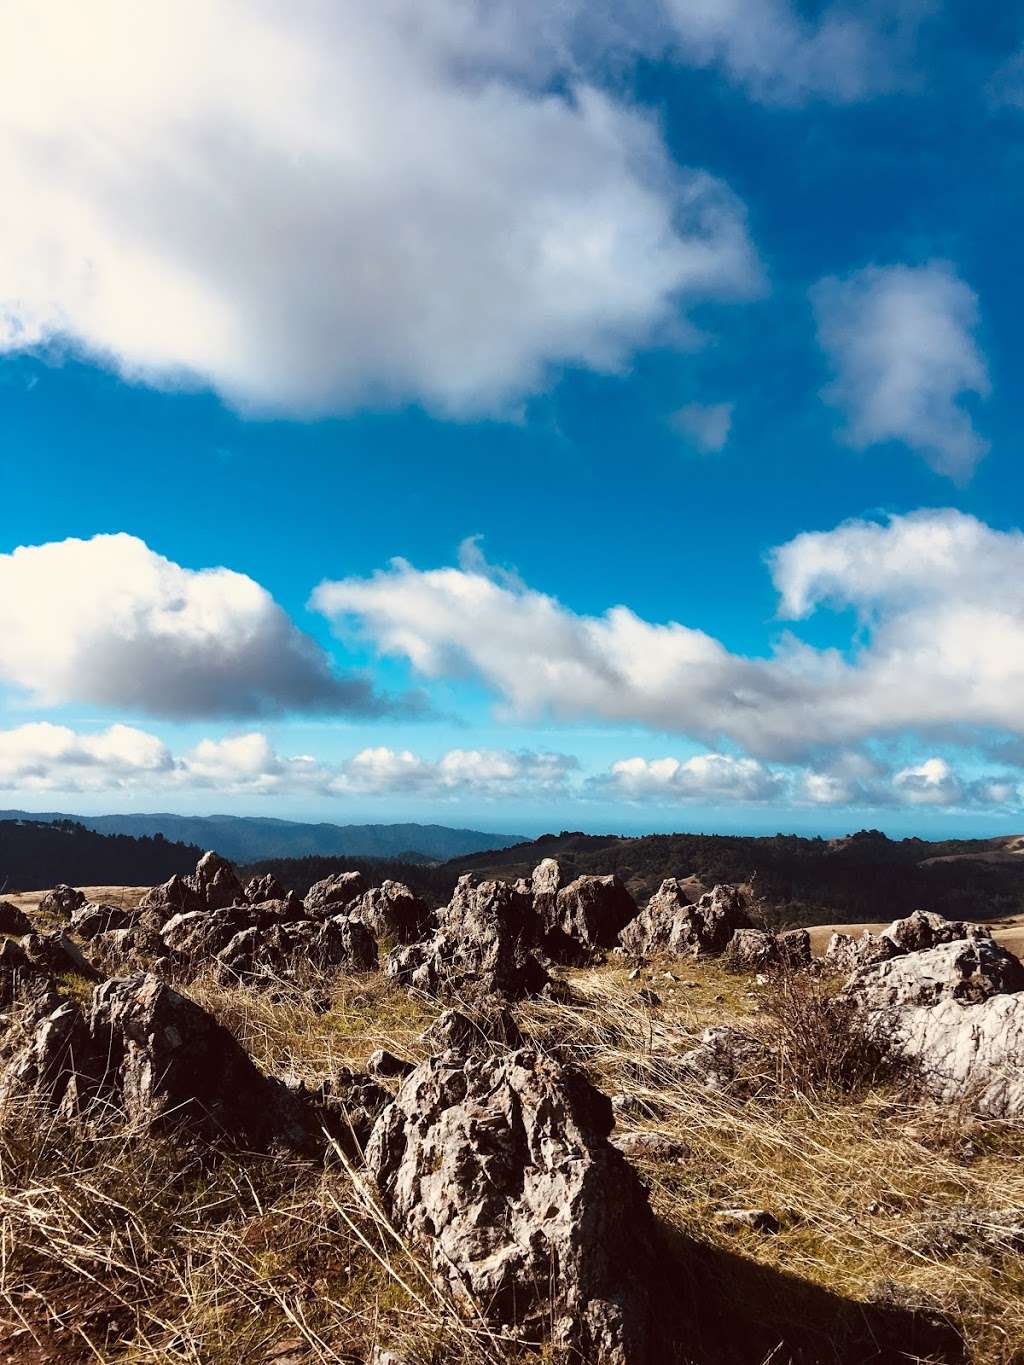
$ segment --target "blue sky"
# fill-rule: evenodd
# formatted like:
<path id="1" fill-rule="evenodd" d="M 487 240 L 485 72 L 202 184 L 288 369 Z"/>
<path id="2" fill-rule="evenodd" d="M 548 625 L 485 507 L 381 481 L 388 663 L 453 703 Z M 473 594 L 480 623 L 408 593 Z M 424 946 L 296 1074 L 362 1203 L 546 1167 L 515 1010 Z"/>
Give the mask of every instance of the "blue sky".
<path id="1" fill-rule="evenodd" d="M 0 804 L 38 809 L 232 811 L 339 820 L 427 819 L 529 833 L 547 828 L 841 831 L 867 824 L 930 835 L 1015 831 L 1024 817 L 1024 543 L 1019 466 L 1024 22 L 1009 7 L 892 0 L 854 7 L 753 0 L 599 5 L 438 0 L 438 4 L 188 3 L 39 7 L 17 0 L 0 19 L 0 393 L 5 477 L 0 532 Z"/>

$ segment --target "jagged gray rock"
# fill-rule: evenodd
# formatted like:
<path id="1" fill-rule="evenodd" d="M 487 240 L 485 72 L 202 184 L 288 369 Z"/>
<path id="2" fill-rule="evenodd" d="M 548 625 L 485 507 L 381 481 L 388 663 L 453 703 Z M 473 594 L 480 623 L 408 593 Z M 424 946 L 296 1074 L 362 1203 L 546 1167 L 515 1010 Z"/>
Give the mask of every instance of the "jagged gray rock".
<path id="1" fill-rule="evenodd" d="M 358 900 L 348 905 L 349 913 L 364 923 L 379 937 L 392 939 L 401 944 L 415 943 L 429 930 L 431 918 L 429 906 L 404 884 L 393 880 L 386 880 L 379 886 L 368 889 Z"/>
<path id="2" fill-rule="evenodd" d="M 237 932 L 215 955 L 215 974 L 222 980 L 286 979 L 306 965 L 316 970 L 344 969 L 350 972 L 373 971 L 377 965 L 377 945 L 372 932 L 357 919 L 340 914 L 325 921 L 305 920 L 277 922 L 266 928 L 250 926 Z"/>
<path id="3" fill-rule="evenodd" d="M 542 890 L 542 903 L 545 907 L 541 928 L 544 950 L 557 960 L 583 963 L 616 945 L 622 929 L 637 915 L 637 906 L 620 880 L 616 875 L 598 876 L 586 875 L 556 890 L 553 905 Z"/>
<path id="4" fill-rule="evenodd" d="M 805 929 L 788 930 L 780 934 L 751 928 L 737 929 L 726 948 L 723 961 L 732 970 L 755 973 L 780 968 L 795 968 L 808 965 L 811 960 L 810 935 Z"/>
<path id="5" fill-rule="evenodd" d="M 284 901 L 289 895 L 288 891 L 274 875 L 269 873 L 261 877 L 254 877 L 245 885 L 244 894 L 246 901 L 254 905 L 269 901 Z"/>
<path id="6" fill-rule="evenodd" d="M 404 1076 L 410 1073 L 415 1067 L 415 1063 L 407 1059 L 401 1058 L 388 1050 L 382 1048 L 374 1051 L 368 1059 L 366 1065 L 367 1071 L 371 1076 L 386 1079 Z"/>
<path id="7" fill-rule="evenodd" d="M 39 902 L 39 910 L 45 913 L 69 916 L 80 907 L 85 904 L 87 899 L 83 892 L 65 884 L 59 884 L 44 895 Z"/>
<path id="8" fill-rule="evenodd" d="M 722 953 L 737 930 L 750 928 L 746 897 L 739 887 L 719 884 L 693 902 L 688 883 L 676 878 L 665 879 L 644 909 L 621 932 L 619 940 L 624 951 L 631 957 L 640 958 L 666 953 L 679 956 Z"/>
<path id="9" fill-rule="evenodd" d="M 858 967 L 843 988 L 843 995 L 855 999 L 866 1011 L 881 1012 L 903 1007 L 932 1005 L 947 997 L 966 1003 L 978 1002 L 993 995 L 1011 993 L 1024 989 L 1024 969 L 1018 959 L 993 941 L 986 930 L 979 930 L 970 937 L 940 943 L 935 947 L 907 953 L 871 966 Z"/>
<path id="10" fill-rule="evenodd" d="M 165 923 L 160 931 L 160 937 L 166 949 L 184 962 L 195 966 L 212 957 L 228 944 L 235 935 L 250 925 L 250 917 L 245 906 L 232 906 L 214 910 L 200 910 L 177 914 Z"/>
<path id="11" fill-rule="evenodd" d="M 951 921 L 931 912 L 917 910 L 907 917 L 893 921 L 880 935 L 866 930 L 857 938 L 840 932 L 831 934 L 824 955 L 826 964 L 840 971 L 852 971 L 858 967 L 875 965 L 906 953 L 928 949 L 937 945 L 966 938 L 977 931 L 977 927 L 963 921 Z"/>
<path id="12" fill-rule="evenodd" d="M 980 1113 L 995 1117 L 1020 1117 L 1024 1110 L 1024 965 L 993 942 L 984 930 L 973 929 L 968 939 L 956 940 L 855 971 L 842 990 L 844 995 L 861 1005 L 867 1027 L 912 1068 L 925 1088 L 941 1103 L 964 1102 Z"/>
<path id="13" fill-rule="evenodd" d="M 157 929 L 174 915 L 207 909 L 205 901 L 186 878 L 175 874 L 164 883 L 152 888 L 141 897 L 139 907 L 150 928 Z"/>
<path id="14" fill-rule="evenodd" d="M 402 1232 L 424 1248 L 438 1278 L 497 1327 L 513 1323 L 523 1335 L 552 1336 L 555 1347 L 596 1365 L 651 1365 L 658 1358 L 651 1300 L 657 1231 L 641 1182 L 608 1140 L 613 1120 L 610 1102 L 575 1071 L 527 1050 L 501 1056 L 444 1054 L 421 1064 L 403 1081 L 395 1099 L 376 1122 L 366 1150 L 367 1165 L 376 1180 L 384 1208 Z"/>
<path id="15" fill-rule="evenodd" d="M 207 851 L 200 859 L 193 874 L 186 880 L 190 887 L 196 892 L 207 909 L 216 910 L 246 903 L 245 891 L 232 864 L 213 851 Z"/>
<path id="16" fill-rule="evenodd" d="M 451 995 L 479 998 L 495 995 L 514 1000 L 538 993 L 549 983 L 549 976 L 531 949 L 537 933 L 530 894 L 520 886 L 497 881 L 476 882 L 471 873 L 460 877 L 449 905 L 439 912 L 439 928 L 431 939 L 392 951 L 385 964 L 385 972 L 400 983 L 436 996 Z"/>
<path id="17" fill-rule="evenodd" d="M 331 875 L 312 885 L 304 898 L 309 915 L 314 918 L 320 918 L 337 913 L 364 894 L 366 887 L 364 876 L 358 870 Z"/>
<path id="18" fill-rule="evenodd" d="M 91 980 L 97 979 L 98 974 L 94 966 L 88 961 L 75 943 L 62 930 L 43 934 L 33 933 L 26 937 L 22 946 L 26 957 L 33 968 L 50 976 L 75 975 Z"/>
<path id="19" fill-rule="evenodd" d="M 100 933 L 128 928 L 137 917 L 137 912 L 116 906 L 89 902 L 73 912 L 69 926 L 72 932 L 85 939 L 92 939 Z"/>
<path id="20" fill-rule="evenodd" d="M 503 1005 L 494 1009 L 478 1011 L 471 1014 L 455 1009 L 446 1009 L 424 1032 L 419 1039 L 437 1053 L 452 1049 L 465 1053 L 478 1050 L 493 1051 L 496 1046 L 513 1050 L 521 1048 L 525 1041 L 511 1010 Z"/>
<path id="21" fill-rule="evenodd" d="M 32 923 L 24 912 L 9 901 L 0 901 L 0 934 L 11 935 L 22 937 L 32 931 Z"/>

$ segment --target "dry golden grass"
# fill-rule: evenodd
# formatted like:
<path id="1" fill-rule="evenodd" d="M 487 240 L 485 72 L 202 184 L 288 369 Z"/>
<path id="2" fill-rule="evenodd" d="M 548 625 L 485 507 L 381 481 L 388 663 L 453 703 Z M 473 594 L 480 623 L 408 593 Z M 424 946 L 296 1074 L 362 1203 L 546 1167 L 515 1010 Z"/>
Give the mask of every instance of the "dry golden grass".
<path id="1" fill-rule="evenodd" d="M 660 1220 L 691 1256 L 707 1262 L 723 1298 L 780 1340 L 806 1316 L 877 1298 L 926 1304 L 947 1315 L 963 1331 L 972 1365 L 1010 1365 L 1024 1360 L 1024 1256 L 1011 1244 L 993 1245 L 979 1237 L 951 1247 L 933 1233 L 963 1208 L 1024 1211 L 1024 1129 L 910 1102 L 905 1087 L 800 1069 L 781 1065 L 769 1091 L 745 1102 L 681 1080 L 677 1060 L 709 1025 L 732 1023 L 779 1036 L 771 989 L 709 963 L 663 962 L 635 980 L 618 964 L 567 973 L 574 1002 L 537 1001 L 517 1009 L 520 1025 L 536 1044 L 582 1066 L 601 1089 L 620 1098 L 618 1130 L 658 1133 L 685 1145 L 681 1159 L 639 1161 Z M 11 1361 L 213 1365 L 358 1360 L 378 1341 L 417 1365 L 463 1365 L 519 1359 L 515 1343 L 491 1339 L 431 1286 L 413 1249 L 400 1244 L 355 1173 L 338 1161 L 326 1171 L 294 1159 L 189 1155 L 168 1142 L 138 1141 L 109 1129 L 77 1134 L 24 1110 L 8 1114 L 0 1132 L 0 1315 Z M 266 1071 L 316 1083 L 343 1064 L 359 1066 L 377 1046 L 416 1059 L 426 1054 L 419 1035 L 441 1009 L 373 974 L 269 994 L 201 979 L 183 989 L 227 1025 Z M 782 1224 L 776 1237 L 729 1227 L 715 1213 L 732 1207 L 768 1208 Z M 728 1357 L 755 1365 L 770 1357 L 751 1341 L 751 1354 Z M 680 1358 L 715 1365 L 726 1358 L 696 1351 Z M 646 1006 L 636 998 L 641 986 L 655 990 L 661 1003 Z M 841 1359 L 823 1350 L 801 1356 L 801 1363 Z"/>

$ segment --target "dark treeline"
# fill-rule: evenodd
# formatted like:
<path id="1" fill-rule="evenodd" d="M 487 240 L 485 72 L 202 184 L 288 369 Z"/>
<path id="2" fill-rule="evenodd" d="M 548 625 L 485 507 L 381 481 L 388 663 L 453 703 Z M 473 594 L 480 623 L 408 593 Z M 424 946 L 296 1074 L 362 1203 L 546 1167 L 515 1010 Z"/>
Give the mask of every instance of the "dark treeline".
<path id="1" fill-rule="evenodd" d="M 193 871 L 201 851 L 194 846 L 169 842 L 160 835 L 138 838 L 125 835 L 102 836 L 71 820 L 48 823 L 16 820 L 0 822 L 0 893 L 50 888 L 60 882 L 76 885 L 153 885 L 175 874 Z"/>
<path id="2" fill-rule="evenodd" d="M 472 870 L 501 878 L 523 876 L 543 856 L 557 857 L 567 875 L 616 872 L 642 904 L 665 877 L 695 874 L 706 884 L 753 881 L 756 890 L 775 907 L 770 917 L 778 923 L 807 924 L 837 921 L 853 922 L 890 919 L 924 907 L 953 918 L 979 919 L 1024 911 L 1024 856 L 1004 854 L 996 841 L 976 840 L 925 841 L 918 839 L 890 840 L 878 831 L 868 830 L 838 841 L 787 835 L 759 837 L 676 834 L 647 836 L 631 839 L 566 832 L 484 855 L 470 855 L 442 865 L 451 885 L 461 872 Z"/>

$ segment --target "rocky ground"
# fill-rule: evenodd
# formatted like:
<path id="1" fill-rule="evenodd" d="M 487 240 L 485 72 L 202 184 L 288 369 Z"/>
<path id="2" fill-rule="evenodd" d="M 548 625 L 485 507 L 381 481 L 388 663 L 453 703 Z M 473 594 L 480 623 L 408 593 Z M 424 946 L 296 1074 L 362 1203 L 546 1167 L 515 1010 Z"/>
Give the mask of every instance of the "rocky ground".
<path id="1" fill-rule="evenodd" d="M 300 900 L 269 879 L 243 887 L 230 866 L 208 854 L 192 875 L 153 889 L 65 888 L 0 903 L 0 1362 L 373 1362 L 384 1365 L 526 1360 L 747 1365 L 877 1361 L 1024 1362 L 1024 969 L 995 932 L 923 914 L 851 933 L 765 933 L 748 890 L 670 878 L 641 910 L 614 878 L 583 877 L 565 886 L 554 862 L 515 883 L 463 881 L 437 915 L 397 882 L 368 888 L 357 873 L 329 879 Z"/>

